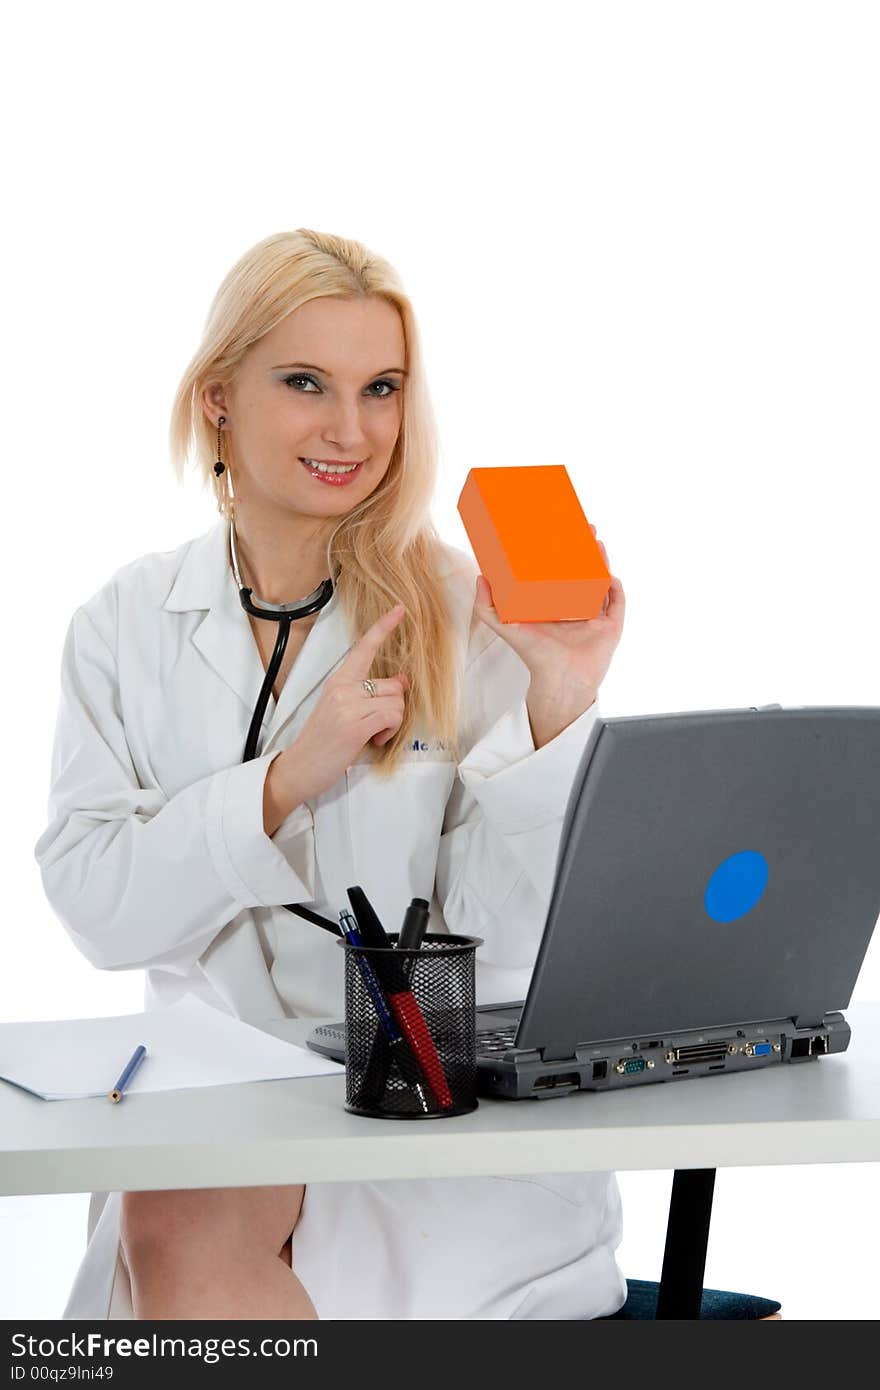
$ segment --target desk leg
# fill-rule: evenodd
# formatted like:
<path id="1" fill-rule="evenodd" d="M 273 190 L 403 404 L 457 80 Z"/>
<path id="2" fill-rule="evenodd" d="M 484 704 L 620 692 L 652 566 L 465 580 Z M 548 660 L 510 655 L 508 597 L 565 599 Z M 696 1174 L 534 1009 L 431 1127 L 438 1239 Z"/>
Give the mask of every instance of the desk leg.
<path id="1" fill-rule="evenodd" d="M 655 1317 L 659 1319 L 699 1319 L 716 1169 L 676 1169 L 673 1179 L 665 1249 Z"/>

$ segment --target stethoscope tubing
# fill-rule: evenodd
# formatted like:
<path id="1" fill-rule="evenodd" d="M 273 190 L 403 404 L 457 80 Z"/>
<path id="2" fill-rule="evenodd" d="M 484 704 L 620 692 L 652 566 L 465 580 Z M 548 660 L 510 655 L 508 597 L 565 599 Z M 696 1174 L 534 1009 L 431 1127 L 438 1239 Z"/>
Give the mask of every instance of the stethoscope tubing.
<path id="1" fill-rule="evenodd" d="M 257 617 L 278 622 L 279 631 L 253 713 L 246 741 L 242 763 L 256 758 L 256 750 L 270 692 L 280 667 L 289 637 L 290 624 L 295 618 L 309 616 L 324 606 L 333 594 L 333 584 L 328 578 L 312 596 L 298 605 L 279 606 L 270 606 L 276 611 L 266 611 L 251 602 L 251 590 L 244 587 L 239 588 L 240 600 L 245 611 Z M 342 932 L 337 923 L 299 904 L 283 904 L 287 910 L 341 938 Z"/>
<path id="2" fill-rule="evenodd" d="M 256 749 L 271 689 L 281 664 L 288 640 L 291 618 L 279 619 L 279 630 L 274 649 L 256 703 L 246 741 L 242 763 L 251 760 L 256 756 Z"/>

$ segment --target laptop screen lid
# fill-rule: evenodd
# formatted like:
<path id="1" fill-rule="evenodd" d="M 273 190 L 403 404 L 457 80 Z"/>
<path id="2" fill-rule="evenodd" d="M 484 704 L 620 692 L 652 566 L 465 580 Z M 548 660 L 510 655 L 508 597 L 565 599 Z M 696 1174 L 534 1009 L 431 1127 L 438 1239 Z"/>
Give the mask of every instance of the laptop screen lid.
<path id="1" fill-rule="evenodd" d="M 597 720 L 576 772 L 561 834 L 548 918 L 517 1032 L 517 1047 L 539 1047 L 546 1060 L 571 1056 L 577 1043 L 636 1036 L 648 1040 L 668 1032 L 791 1017 L 805 1027 L 848 1005 L 880 908 L 880 707 L 769 707 L 764 709 L 704 711 Z"/>

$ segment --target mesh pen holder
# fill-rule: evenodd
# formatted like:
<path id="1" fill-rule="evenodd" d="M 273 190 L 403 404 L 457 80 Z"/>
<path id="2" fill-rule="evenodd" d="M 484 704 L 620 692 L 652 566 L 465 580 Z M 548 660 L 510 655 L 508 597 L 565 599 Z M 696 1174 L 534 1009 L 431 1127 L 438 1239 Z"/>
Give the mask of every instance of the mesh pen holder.
<path id="1" fill-rule="evenodd" d="M 379 1118 L 423 1119 L 466 1114 L 478 1108 L 476 1079 L 475 951 L 483 939 L 435 933 L 426 935 L 419 951 L 360 946 L 338 941 L 345 953 L 346 1111 Z M 397 934 L 389 934 L 389 940 L 396 945 Z"/>

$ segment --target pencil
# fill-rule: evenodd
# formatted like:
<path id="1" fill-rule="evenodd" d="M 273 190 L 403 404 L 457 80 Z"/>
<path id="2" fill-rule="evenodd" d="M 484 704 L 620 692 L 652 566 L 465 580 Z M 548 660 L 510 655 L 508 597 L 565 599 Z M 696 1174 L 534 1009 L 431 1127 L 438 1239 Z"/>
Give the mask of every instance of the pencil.
<path id="1" fill-rule="evenodd" d="M 136 1049 L 114 1087 L 108 1094 L 109 1099 L 115 1103 L 120 1101 L 127 1086 L 146 1053 L 145 1045 L 139 1045 Z"/>

